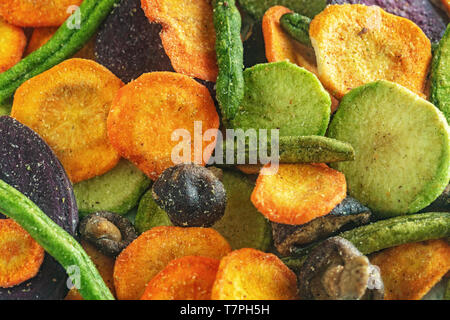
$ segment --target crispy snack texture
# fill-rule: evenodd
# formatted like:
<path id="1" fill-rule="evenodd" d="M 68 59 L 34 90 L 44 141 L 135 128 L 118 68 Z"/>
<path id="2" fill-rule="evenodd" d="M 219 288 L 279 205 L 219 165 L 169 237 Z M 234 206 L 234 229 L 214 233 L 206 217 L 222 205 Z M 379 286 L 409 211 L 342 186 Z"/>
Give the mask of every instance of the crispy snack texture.
<path id="1" fill-rule="evenodd" d="M 401 84 L 419 95 L 424 96 L 428 70 L 431 60 L 431 45 L 430 41 L 419 27 L 409 20 L 388 13 L 376 6 L 350 5 L 331 5 L 313 19 L 310 26 L 310 35 L 317 59 L 319 77 L 325 86 L 339 99 L 352 89 L 360 86 L 366 83 L 382 79 Z"/>
<path id="2" fill-rule="evenodd" d="M 209 81 L 216 82 L 218 71 L 215 48 L 215 31 L 213 21 L 213 9 L 210 0 L 192 0 L 188 1 L 172 0 L 142 0 L 142 7 L 146 15 L 151 22 L 155 22 L 162 25 L 163 29 L 160 35 L 163 46 L 172 63 L 173 68 L 178 72 L 189 76 Z"/>
<path id="3" fill-rule="evenodd" d="M 11 219 L 0 219 L 0 287 L 7 288 L 17 285 L 35 276 L 39 270 L 44 258 L 44 250 L 21 226 Z"/>
<path id="4" fill-rule="evenodd" d="M 63 165 L 73 184 L 105 173 L 114 167 L 120 159 L 118 152 L 111 146 L 107 137 L 106 122 L 112 102 L 123 83 L 107 69 L 94 61 L 81 59 L 69 59 L 47 71 L 27 81 L 16 90 L 11 116 L 35 131 L 47 142 Z"/>
<path id="5" fill-rule="evenodd" d="M 0 0 L 0 15 L 11 24 L 23 27 L 41 27 L 60 26 L 69 16 L 71 12 L 69 9 L 72 6 L 80 6 L 83 0 L 5 0 Z"/>
<path id="6" fill-rule="evenodd" d="M 114 101 L 108 120 L 108 134 L 111 142 L 121 155 L 132 162 L 154 181 L 164 170 L 174 165 L 172 153 L 181 159 L 186 155 L 182 152 L 177 153 L 175 147 L 185 145 L 179 136 L 174 136 L 174 132 L 179 132 L 184 137 L 181 131 L 190 134 L 191 143 L 186 148 L 191 150 L 191 161 L 200 164 L 204 164 L 212 153 L 215 145 L 213 138 L 211 143 L 204 142 L 201 151 L 194 140 L 195 122 L 201 125 L 202 135 L 209 129 L 215 130 L 219 128 L 219 117 L 215 108 L 214 102 L 207 88 L 191 78 L 181 74 L 170 72 L 155 72 L 145 74 L 121 89 Z M 195 158 L 195 154 L 205 155 L 200 159 Z M 204 156 L 208 156 L 206 160 Z"/>
<path id="7" fill-rule="evenodd" d="M 419 300 L 433 287 L 438 283 L 441 279 L 450 269 L 450 245 L 444 240 L 429 240 L 431 241 L 410 243 L 388 249 L 374 255 L 371 259 L 371 263 L 378 266 L 381 270 L 381 274 L 385 287 L 385 300 Z"/>
<path id="8" fill-rule="evenodd" d="M 272 254 L 249 248 L 246 248 L 234 251 L 222 259 L 212 291 L 212 300 L 293 300 L 297 298 L 297 280 L 296 276 L 279 258 Z"/>
<path id="9" fill-rule="evenodd" d="M 284 224 L 299 225 L 307 223 L 316 218 L 326 215 L 332 211 L 334 207 L 344 200 L 346 196 L 347 188 L 345 177 L 342 173 L 330 168 L 324 164 L 280 164 L 277 174 L 263 174 L 268 165 L 262 170 L 257 180 L 256 186 L 252 194 L 251 199 L 256 208 L 271 221 Z"/>
<path id="10" fill-rule="evenodd" d="M 186 256 L 172 261 L 159 273 L 149 282 L 143 295 L 140 300 L 211 300 L 211 295 L 212 287 L 216 277 L 220 261 L 216 259 L 196 256 Z"/>
<path id="11" fill-rule="evenodd" d="M 143 233 L 124 250 L 116 259 L 114 270 L 114 281 L 117 298 L 121 300 L 133 300 L 140 299 L 144 293 L 148 283 L 173 260 L 186 256 L 197 256 L 206 257 L 219 260 L 230 252 L 231 248 L 227 241 L 215 230 L 208 228 L 194 228 L 168 227 L 161 226 L 153 228 Z"/>

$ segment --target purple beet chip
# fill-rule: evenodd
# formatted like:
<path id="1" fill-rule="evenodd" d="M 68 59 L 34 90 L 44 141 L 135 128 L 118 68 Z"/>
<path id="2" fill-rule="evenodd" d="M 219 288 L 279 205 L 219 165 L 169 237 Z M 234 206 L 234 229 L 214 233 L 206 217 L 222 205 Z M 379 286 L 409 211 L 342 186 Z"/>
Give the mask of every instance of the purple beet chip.
<path id="1" fill-rule="evenodd" d="M 45 213 L 54 221 L 71 235 L 75 235 L 78 222 L 78 211 L 71 183 L 68 178 L 65 171 L 53 152 L 38 134 L 9 116 L 2 116 L 0 120 L 0 179 L 17 189 L 33 201 Z M 60 299 L 64 298 L 68 290 L 66 282 L 67 274 L 61 265 L 46 252 L 43 263 L 36 277 L 11 288 L 0 288 L 0 300 L 25 300 Z"/>
<path id="2" fill-rule="evenodd" d="M 429 0 L 328 0 L 328 4 L 364 4 L 369 6 L 376 5 L 382 8 L 388 12 L 411 20 L 417 24 L 424 32 L 429 37 L 432 42 L 438 42 L 441 38 L 446 28 L 449 19 L 442 14 L 433 6 Z"/>
<path id="3" fill-rule="evenodd" d="M 142 9 L 140 0 L 122 0 L 101 26 L 96 39 L 95 52 L 97 62 L 105 66 L 124 82 L 127 83 L 145 73 L 155 71 L 174 71 L 169 58 L 165 52 L 160 38 L 161 26 L 157 24 L 150 23 Z"/>

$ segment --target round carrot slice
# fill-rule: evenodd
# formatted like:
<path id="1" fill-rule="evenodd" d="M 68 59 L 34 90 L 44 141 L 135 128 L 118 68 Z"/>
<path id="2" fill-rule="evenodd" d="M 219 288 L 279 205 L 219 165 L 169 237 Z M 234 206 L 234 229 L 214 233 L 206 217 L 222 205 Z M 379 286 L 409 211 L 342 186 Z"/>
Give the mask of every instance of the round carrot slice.
<path id="1" fill-rule="evenodd" d="M 110 144 L 107 136 L 106 121 L 113 99 L 123 84 L 119 79 L 108 70 L 94 61 L 79 59 L 70 59 L 27 81 L 16 91 L 12 109 L 11 116 L 35 131 L 49 144 L 63 165 L 73 183 L 88 179 L 104 173 L 113 168 L 119 160 L 120 156 Z"/>
<path id="2" fill-rule="evenodd" d="M 155 22 L 162 25 L 163 29 L 160 35 L 164 49 L 169 57 L 173 67 L 177 72 L 204 80 L 216 82 L 218 72 L 218 68 L 216 59 L 215 42 L 216 38 L 213 20 L 213 9 L 210 0 L 191 0 L 187 1 L 173 0 L 142 0 L 142 7 L 146 15 L 151 22 Z"/>
<path id="3" fill-rule="evenodd" d="M 258 210 L 270 220 L 279 223 L 295 225 L 299 225 L 304 224 L 314 219 L 325 215 L 331 212 L 334 207 L 344 200 L 347 188 L 345 177 L 342 173 L 328 167 L 324 164 L 280 164 L 278 172 L 274 174 L 260 174 L 257 180 L 256 186 L 251 196 L 251 200 Z"/>
<path id="4" fill-rule="evenodd" d="M 26 37 L 22 29 L 15 26 L 9 24 L 0 18 L 0 73 L 6 71 L 17 63 L 21 60 L 24 49 L 26 45 Z"/>
<path id="5" fill-rule="evenodd" d="M 4 0 L 0 0 L 0 15 L 6 20 L 12 24 L 17 26 L 28 27 L 40 27 L 59 26 L 68 18 L 71 13 L 70 7 L 74 5 L 79 6 L 83 0 Z"/>
<path id="6" fill-rule="evenodd" d="M 134 241 L 117 257 L 114 269 L 114 281 L 117 298 L 121 300 L 130 300 L 139 299 L 143 295 L 146 286 L 152 278 L 165 268 L 170 261 L 186 256 L 197 256 L 208 257 L 214 259 L 220 259 L 228 254 L 231 250 L 230 246 L 224 238 L 215 230 L 208 228 L 155 227 L 142 234 Z"/>
<path id="7" fill-rule="evenodd" d="M 205 165 L 213 151 L 215 143 L 213 138 L 211 143 L 198 144 L 195 139 L 196 134 L 201 139 L 208 129 L 218 130 L 219 126 L 219 118 L 213 101 L 207 88 L 186 75 L 170 72 L 155 72 L 145 74 L 122 88 L 113 103 L 108 120 L 108 134 L 111 142 L 121 155 L 132 162 L 152 179 L 156 179 L 166 169 L 175 165 L 172 155 L 184 157 L 187 155 L 183 151 L 175 152 L 177 146 L 187 146 L 188 152 L 187 159 L 200 165 Z M 195 127 L 202 128 L 195 133 Z M 187 144 L 182 143 L 186 137 Z"/>
<path id="8" fill-rule="evenodd" d="M 140 300 L 210 300 L 212 287 L 216 277 L 220 261 L 216 259 L 196 256 L 187 256 L 172 261 L 159 273 L 149 282 L 143 295 Z"/>
<path id="9" fill-rule="evenodd" d="M 2 219 L 0 222 L 0 287 L 5 288 L 11 287 L 19 284 L 35 276 L 38 272 L 44 258 L 44 250 L 21 226 L 11 219 Z"/>
<path id="10" fill-rule="evenodd" d="M 238 250 L 234 251 L 222 259 L 212 291 L 212 300 L 293 300 L 297 298 L 297 279 L 295 274 L 275 255 L 248 248 Z"/>

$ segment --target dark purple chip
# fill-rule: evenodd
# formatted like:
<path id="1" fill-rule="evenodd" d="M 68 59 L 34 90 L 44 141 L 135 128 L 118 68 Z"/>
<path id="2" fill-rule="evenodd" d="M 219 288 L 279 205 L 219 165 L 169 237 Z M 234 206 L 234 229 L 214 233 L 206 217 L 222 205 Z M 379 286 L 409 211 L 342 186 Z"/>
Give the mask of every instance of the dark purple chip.
<path id="1" fill-rule="evenodd" d="M 150 23 L 142 9 L 140 0 L 122 0 L 101 26 L 96 39 L 95 52 L 97 62 L 105 66 L 124 82 L 127 83 L 145 73 L 155 71 L 173 71 L 170 60 L 165 52 L 160 38 L 161 26 L 157 24 Z"/>
<path id="2" fill-rule="evenodd" d="M 78 222 L 78 212 L 72 186 L 62 166 L 51 149 L 41 138 L 38 134 L 9 116 L 2 116 L 0 120 L 0 178 L 17 189 L 32 200 L 44 212 L 60 226 L 72 235 L 75 235 Z M 10 288 L 0 288 L 0 300 L 60 299 L 64 298 L 68 290 L 66 285 L 67 275 L 63 267 L 47 253 L 37 276 L 17 286 Z"/>
<path id="3" fill-rule="evenodd" d="M 449 19 L 442 14 L 433 6 L 429 0 L 328 0 L 328 4 L 355 4 L 376 5 L 382 8 L 388 12 L 411 20 L 421 27 L 425 34 L 429 37 L 432 42 L 438 42 L 441 38 L 446 28 Z"/>

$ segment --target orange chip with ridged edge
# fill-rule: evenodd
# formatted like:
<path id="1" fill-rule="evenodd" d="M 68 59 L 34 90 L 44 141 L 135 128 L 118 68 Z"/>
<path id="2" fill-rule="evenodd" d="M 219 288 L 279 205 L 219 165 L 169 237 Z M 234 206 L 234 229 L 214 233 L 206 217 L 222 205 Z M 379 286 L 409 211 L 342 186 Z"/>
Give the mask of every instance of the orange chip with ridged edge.
<path id="1" fill-rule="evenodd" d="M 0 18 L 0 73 L 5 71 L 12 67 L 21 60 L 26 44 L 26 37 L 23 30 L 20 28 L 9 24 Z"/>
<path id="2" fill-rule="evenodd" d="M 220 261 L 216 259 L 196 256 L 187 256 L 172 261 L 148 283 L 141 300 L 210 300 L 212 287 L 216 277 Z"/>
<path id="3" fill-rule="evenodd" d="M 114 281 L 117 298 L 121 300 L 133 300 L 141 298 L 149 281 L 168 265 L 170 261 L 186 256 L 201 256 L 219 260 L 230 252 L 231 248 L 227 241 L 216 231 L 210 228 L 155 227 L 143 233 L 126 248 L 121 253 L 117 258 L 114 269 Z"/>
<path id="4" fill-rule="evenodd" d="M 169 57 L 175 71 L 189 76 L 213 82 L 216 82 L 218 74 L 218 69 L 216 57 L 215 44 L 216 36 L 213 21 L 213 9 L 210 0 L 191 0 L 187 1 L 173 0 L 142 0 L 142 7 L 146 15 L 151 22 L 155 22 L 162 25 L 163 29 L 160 35 L 164 49 Z"/>
<path id="5" fill-rule="evenodd" d="M 290 9 L 282 6 L 274 6 L 267 10 L 263 17 L 262 24 L 263 33 L 265 45 L 266 55 L 268 62 L 275 62 L 287 60 L 298 65 L 315 74 L 318 75 L 316 60 L 314 50 L 305 46 L 291 38 L 282 28 L 280 24 L 280 20 L 283 15 L 292 12 Z M 333 113 L 338 108 L 339 102 L 334 96 L 330 94 L 332 102 L 331 108 Z"/>
<path id="6" fill-rule="evenodd" d="M 271 221 L 284 224 L 299 225 L 305 224 L 314 219 L 325 215 L 331 212 L 333 208 L 345 199 L 347 191 L 346 179 L 343 174 L 323 164 L 280 164 L 277 172 L 273 174 L 269 172 L 265 174 L 260 173 L 254 190 L 251 197 L 251 201 L 259 211 Z M 263 170 L 271 166 L 266 165 Z"/>
<path id="7" fill-rule="evenodd" d="M 104 67 L 92 60 L 76 59 L 70 59 L 27 81 L 19 87 L 15 93 L 11 116 L 35 131 L 47 142 L 61 162 L 73 183 L 89 179 L 107 172 L 117 164 L 120 158 L 118 152 L 110 145 L 107 134 L 107 119 L 112 102 L 118 91 L 123 85 L 122 81 Z"/>
<path id="8" fill-rule="evenodd" d="M 108 134 L 112 144 L 124 158 L 128 159 L 153 180 L 157 179 L 164 170 L 175 165 L 177 161 L 184 162 L 194 162 L 203 166 L 208 160 L 214 149 L 215 143 L 215 136 L 219 127 L 219 118 L 212 98 L 207 88 L 188 76 L 172 72 L 151 72 L 143 75 L 128 84 L 121 89 L 113 103 L 108 120 Z M 210 142 L 197 143 L 196 134 L 202 139 L 209 129 L 212 134 Z"/>
<path id="9" fill-rule="evenodd" d="M 385 300 L 419 300 L 432 288 L 437 284 L 440 280 L 450 269 L 450 245 L 444 240 L 431 240 L 423 242 L 410 243 L 387 249 L 375 255 L 370 259 L 371 263 L 379 267 L 385 288 Z"/>
<path id="10" fill-rule="evenodd" d="M 41 27 L 60 26 L 70 15 L 72 13 L 71 6 L 79 6 L 83 0 L 0 0 L 0 15 L 11 24 L 23 27 Z"/>
<path id="11" fill-rule="evenodd" d="M 38 272 L 43 261 L 44 257 L 44 250 L 21 226 L 11 219 L 0 219 L 0 287 L 6 288 L 14 286 L 34 277 Z"/>
<path id="12" fill-rule="evenodd" d="M 222 259 L 212 291 L 212 300 L 293 300 L 297 298 L 297 277 L 278 257 L 272 254 L 249 248 L 246 248 L 234 251 Z"/>

